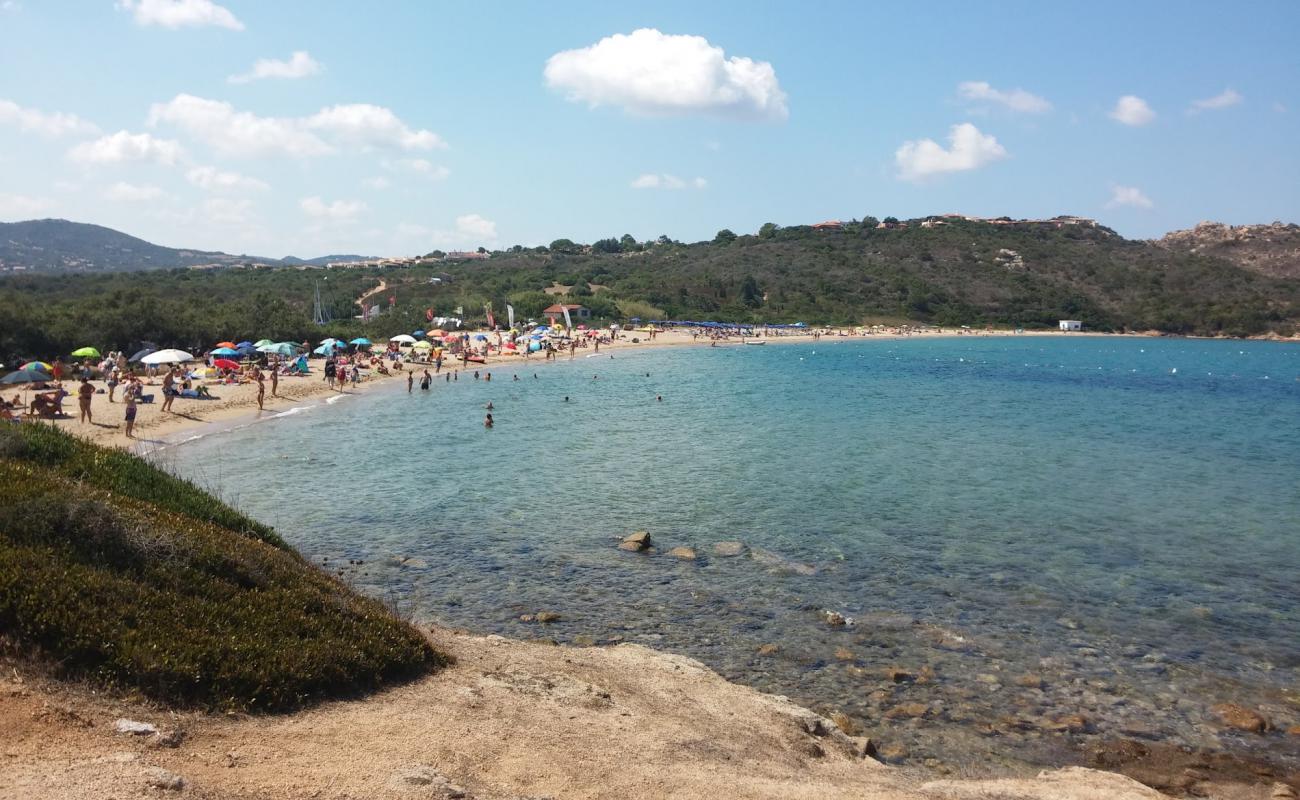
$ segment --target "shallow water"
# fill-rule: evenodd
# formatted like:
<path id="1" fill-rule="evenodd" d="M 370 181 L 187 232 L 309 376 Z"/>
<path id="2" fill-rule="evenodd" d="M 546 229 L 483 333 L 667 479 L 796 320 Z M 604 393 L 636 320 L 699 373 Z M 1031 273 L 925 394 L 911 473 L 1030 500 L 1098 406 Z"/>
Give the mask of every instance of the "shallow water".
<path id="1" fill-rule="evenodd" d="M 1272 343 L 1156 339 L 963 337 L 943 339 L 653 350 L 490 367 L 494 380 L 437 381 L 430 393 L 394 386 L 161 451 L 156 457 L 272 525 L 304 553 L 417 616 L 479 631 L 573 642 L 636 641 L 697 657 L 731 678 L 825 709 L 842 708 L 880 739 L 904 745 L 910 763 L 995 764 L 1012 753 L 1029 763 L 1060 763 L 1091 736 L 1128 735 L 1260 753 L 1297 764 L 1295 737 L 1225 734 L 1206 717 L 1209 705 L 1230 700 L 1262 708 L 1283 725 L 1300 722 L 1300 346 Z M 650 530 L 658 551 L 647 556 L 615 549 L 621 535 Z M 1050 721 L 1076 713 L 1088 718 L 1086 730 L 1051 732 Z M 714 543 L 741 540 L 747 551 L 734 559 L 712 555 Z M 543 627 L 517 618 L 543 609 L 561 614 L 561 622 Z M 701 558 L 687 563 L 663 554 L 677 544 L 696 548 Z M 823 608 L 853 618 L 842 628 L 824 623 Z M 919 703 L 927 710 L 919 720 L 889 709 Z M 883 671 L 890 666 L 918 676 L 895 684 Z M 487 401 L 494 403 L 495 429 L 481 427 Z"/>

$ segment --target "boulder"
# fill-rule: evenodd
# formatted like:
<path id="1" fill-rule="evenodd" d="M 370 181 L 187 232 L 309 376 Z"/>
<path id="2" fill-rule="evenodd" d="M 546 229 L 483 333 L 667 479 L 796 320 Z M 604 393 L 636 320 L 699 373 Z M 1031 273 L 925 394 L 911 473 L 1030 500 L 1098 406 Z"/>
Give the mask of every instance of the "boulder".
<path id="1" fill-rule="evenodd" d="M 846 714 L 840 710 L 836 710 L 831 713 L 829 717 L 842 732 L 849 736 L 855 736 L 858 732 L 858 725 Z"/>
<path id="2" fill-rule="evenodd" d="M 673 548 L 668 551 L 668 555 L 683 560 L 695 561 L 697 557 L 697 553 L 693 548 L 685 546 L 679 546 Z"/>
<path id="3" fill-rule="evenodd" d="M 638 552 L 648 549 L 651 545 L 651 538 L 647 531 L 637 531 L 625 537 L 619 545 L 619 548 L 627 551 Z"/>
<path id="4" fill-rule="evenodd" d="M 888 719 L 921 718 L 927 716 L 930 712 L 930 708 L 926 704 L 920 703 L 905 703 L 893 707 L 884 713 L 884 717 Z"/>
<path id="5" fill-rule="evenodd" d="M 716 543 L 713 547 L 713 552 L 715 556 L 722 557 L 735 557 L 743 554 L 746 545 L 739 541 L 724 541 Z"/>
<path id="6" fill-rule="evenodd" d="M 849 624 L 849 619 L 838 612 L 826 609 L 819 611 L 819 615 L 823 622 L 832 627 L 843 627 Z"/>
<path id="7" fill-rule="evenodd" d="M 1268 719 L 1256 711 L 1234 704 L 1225 703 L 1213 706 L 1210 710 L 1225 726 L 1238 730 L 1259 734 L 1265 733 L 1271 726 Z"/>
<path id="8" fill-rule="evenodd" d="M 117 733 L 136 735 L 156 735 L 160 732 L 157 727 L 149 723 L 140 722 L 124 718 L 120 718 L 114 724 L 114 728 Z"/>
<path id="9" fill-rule="evenodd" d="M 539 623 L 548 624 L 557 622 L 561 620 L 561 616 L 559 613 L 546 611 L 542 611 L 535 615 L 535 620 Z"/>
<path id="10" fill-rule="evenodd" d="M 147 777 L 147 783 L 149 787 L 170 791 L 179 791 L 185 788 L 186 782 L 184 778 L 177 774 L 161 768 L 156 768 L 149 771 Z"/>
<path id="11" fill-rule="evenodd" d="M 1015 683 L 1020 687 L 1036 689 L 1044 689 L 1044 682 L 1041 676 L 1032 673 L 1022 675 L 1016 678 Z"/>
<path id="12" fill-rule="evenodd" d="M 903 669 L 894 667 L 886 670 L 886 675 L 889 680 L 896 684 L 916 682 L 918 675 Z"/>

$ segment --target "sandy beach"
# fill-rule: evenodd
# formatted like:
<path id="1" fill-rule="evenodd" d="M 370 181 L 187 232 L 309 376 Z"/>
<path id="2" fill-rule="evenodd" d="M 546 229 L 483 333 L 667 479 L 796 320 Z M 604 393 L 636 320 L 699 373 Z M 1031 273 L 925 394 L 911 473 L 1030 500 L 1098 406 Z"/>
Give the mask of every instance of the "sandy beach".
<path id="1" fill-rule="evenodd" d="M 41 421 L 96 443 L 143 452 L 161 444 L 175 443 L 193 429 L 272 417 L 298 407 L 322 402 L 331 395 L 365 393 L 381 385 L 407 380 L 405 369 L 386 376 L 372 370 L 362 381 L 341 391 L 330 387 L 322 377 L 322 358 L 310 360 L 312 372 L 305 376 L 282 376 L 274 396 L 268 378 L 263 409 L 257 409 L 257 383 L 223 384 L 212 382 L 207 384 L 215 400 L 177 398 L 170 412 L 161 410 L 161 377 L 145 378 L 145 394 L 155 394 L 154 402 L 138 404 L 134 439 L 126 437 L 120 387 L 115 402 L 109 402 L 106 385 L 102 380 L 90 381 L 96 391 L 92 403 L 93 423 L 79 422 L 76 397 L 64 398 L 65 418 Z M 869 340 L 882 342 L 918 338 L 1059 335 L 1055 332 L 959 332 L 948 330 L 930 330 L 910 333 L 878 333 L 865 336 L 852 334 L 789 334 L 759 339 L 773 345 Z M 652 348 L 713 346 L 709 339 L 684 329 L 657 331 L 652 340 L 645 331 L 626 331 L 616 342 L 600 345 L 600 354 L 614 354 Z M 486 364 L 462 366 L 458 360 L 444 360 L 444 371 L 502 371 L 525 366 L 537 369 L 597 353 L 591 346 L 577 350 L 576 356 L 562 351 L 549 361 L 539 354 L 528 356 L 506 354 L 489 356 Z M 733 338 L 716 343 L 720 348 L 742 346 L 741 339 Z M 426 364 L 410 363 L 403 366 L 416 369 L 417 381 Z M 64 388 L 75 393 L 77 381 L 64 380 Z M 1097 336 L 1120 335 L 1083 332 L 1070 336 Z"/>

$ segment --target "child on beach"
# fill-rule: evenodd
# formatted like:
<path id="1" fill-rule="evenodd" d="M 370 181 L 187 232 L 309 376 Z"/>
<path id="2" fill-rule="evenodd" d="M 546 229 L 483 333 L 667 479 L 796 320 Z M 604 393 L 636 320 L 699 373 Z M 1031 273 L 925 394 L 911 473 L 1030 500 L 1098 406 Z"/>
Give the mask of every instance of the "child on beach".
<path id="1" fill-rule="evenodd" d="M 128 382 L 124 391 L 124 401 L 126 405 L 125 412 L 125 434 L 127 438 L 134 438 L 133 430 L 137 414 L 137 397 L 139 393 L 139 383 L 132 377 Z"/>

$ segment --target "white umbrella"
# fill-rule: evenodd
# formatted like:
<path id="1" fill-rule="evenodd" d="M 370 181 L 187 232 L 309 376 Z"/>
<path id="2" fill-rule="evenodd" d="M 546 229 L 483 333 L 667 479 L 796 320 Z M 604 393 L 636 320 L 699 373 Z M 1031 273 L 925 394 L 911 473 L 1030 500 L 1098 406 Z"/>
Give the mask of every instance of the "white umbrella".
<path id="1" fill-rule="evenodd" d="M 397 342 L 411 344 L 415 343 L 417 340 L 413 337 L 407 334 L 400 334 L 390 338 L 389 342 Z"/>
<path id="2" fill-rule="evenodd" d="M 142 358 L 140 362 L 147 365 L 185 362 L 194 360 L 194 356 L 191 354 L 182 350 L 174 349 L 165 349 L 150 354 Z"/>

